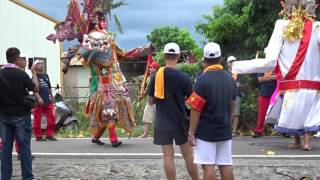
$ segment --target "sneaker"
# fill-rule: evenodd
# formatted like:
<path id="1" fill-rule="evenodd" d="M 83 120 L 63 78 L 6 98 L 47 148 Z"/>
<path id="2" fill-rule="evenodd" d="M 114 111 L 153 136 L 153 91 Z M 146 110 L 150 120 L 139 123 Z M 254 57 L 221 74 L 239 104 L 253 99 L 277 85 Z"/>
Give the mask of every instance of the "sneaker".
<path id="1" fill-rule="evenodd" d="M 320 137 L 320 132 L 318 132 L 318 133 L 313 136 L 315 137 Z"/>
<path id="2" fill-rule="evenodd" d="M 46 139 L 42 137 L 38 137 L 40 138 L 37 138 L 34 140 L 39 141 L 46 141 Z"/>
<path id="3" fill-rule="evenodd" d="M 48 136 L 47 135 L 46 140 L 53 141 L 58 141 L 56 140 L 58 139 L 53 136 Z"/>
<path id="4" fill-rule="evenodd" d="M 123 144 L 122 143 L 121 141 L 114 141 L 116 142 L 111 142 L 113 148 L 114 147 L 118 147 Z"/>
<path id="5" fill-rule="evenodd" d="M 232 137 L 237 137 L 239 134 L 238 135 L 237 131 L 233 131 L 232 133 Z"/>
<path id="6" fill-rule="evenodd" d="M 92 139 L 91 142 L 96 144 L 99 145 L 104 145 L 106 144 L 98 139 Z"/>
<path id="7" fill-rule="evenodd" d="M 255 138 L 261 138 L 262 137 L 262 133 L 256 133 L 256 131 L 252 137 Z"/>

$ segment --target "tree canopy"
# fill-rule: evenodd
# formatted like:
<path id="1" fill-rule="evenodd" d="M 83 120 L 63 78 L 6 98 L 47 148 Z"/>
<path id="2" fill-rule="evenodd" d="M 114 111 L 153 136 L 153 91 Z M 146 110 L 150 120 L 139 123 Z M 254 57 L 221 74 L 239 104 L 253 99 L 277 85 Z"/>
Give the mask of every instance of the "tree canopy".
<path id="1" fill-rule="evenodd" d="M 276 20 L 281 9 L 279 1 L 257 0 L 224 0 L 224 6 L 214 6 L 212 10 L 212 14 L 203 16 L 205 22 L 201 22 L 196 25 L 196 31 L 204 36 L 209 41 L 213 41 L 219 43 L 221 46 L 224 56 L 234 55 L 238 57 L 243 57 L 248 58 L 253 56 L 259 50 L 263 50 L 266 46 L 271 35 Z"/>
<path id="2" fill-rule="evenodd" d="M 196 54 L 198 56 L 202 56 L 198 53 L 200 53 L 199 48 L 196 42 L 192 37 L 188 30 L 186 29 L 181 29 L 177 27 L 174 27 L 167 26 L 163 27 L 155 28 L 151 33 L 146 36 L 149 42 L 155 45 L 157 53 L 156 58 L 158 62 L 162 65 L 164 65 L 162 54 L 163 49 L 164 45 L 168 43 L 173 42 L 177 43 L 179 46 L 181 51 L 189 51 Z"/>
<path id="3" fill-rule="evenodd" d="M 165 44 L 170 43 L 168 42 L 173 42 L 177 43 L 180 47 L 181 50 L 192 50 L 198 47 L 196 42 L 192 37 L 187 29 L 181 29 L 177 27 L 172 27 L 166 26 L 164 27 L 156 28 L 148 35 L 147 36 L 148 41 L 155 45 L 158 51 L 162 50 Z"/>

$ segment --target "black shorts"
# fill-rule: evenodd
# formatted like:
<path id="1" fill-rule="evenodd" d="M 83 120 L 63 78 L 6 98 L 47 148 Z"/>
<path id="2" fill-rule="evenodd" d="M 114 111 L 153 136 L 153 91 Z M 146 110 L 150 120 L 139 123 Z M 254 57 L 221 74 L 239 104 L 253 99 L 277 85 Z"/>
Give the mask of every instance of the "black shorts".
<path id="1" fill-rule="evenodd" d="M 181 145 L 186 143 L 188 139 L 188 136 L 185 135 L 187 134 L 181 131 L 163 131 L 155 129 L 154 132 L 154 144 L 159 145 L 169 145 L 173 144 L 173 140 L 174 140 L 176 145 Z"/>

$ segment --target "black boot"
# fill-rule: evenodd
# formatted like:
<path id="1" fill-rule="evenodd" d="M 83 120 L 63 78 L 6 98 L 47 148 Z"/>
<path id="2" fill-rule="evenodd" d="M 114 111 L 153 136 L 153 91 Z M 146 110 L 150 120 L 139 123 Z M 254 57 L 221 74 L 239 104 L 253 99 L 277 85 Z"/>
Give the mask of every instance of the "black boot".
<path id="1" fill-rule="evenodd" d="M 98 139 L 92 139 L 91 142 L 96 144 L 99 145 L 104 145 L 106 144 Z"/>
<path id="2" fill-rule="evenodd" d="M 111 142 L 113 148 L 114 147 L 118 147 L 123 144 L 122 143 L 121 141 L 114 141 L 116 142 Z"/>
<path id="3" fill-rule="evenodd" d="M 261 138 L 262 137 L 262 133 L 258 133 L 256 131 L 252 137 L 255 138 Z"/>

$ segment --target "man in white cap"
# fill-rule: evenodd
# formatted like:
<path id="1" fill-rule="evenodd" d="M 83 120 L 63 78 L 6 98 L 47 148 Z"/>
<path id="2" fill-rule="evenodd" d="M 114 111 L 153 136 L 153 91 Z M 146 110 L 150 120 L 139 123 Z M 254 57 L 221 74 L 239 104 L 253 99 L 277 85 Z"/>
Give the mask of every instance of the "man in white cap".
<path id="1" fill-rule="evenodd" d="M 233 117 L 232 118 L 232 123 L 233 131 L 232 135 L 235 136 L 236 136 L 239 134 L 238 131 L 237 131 L 240 120 L 239 121 L 240 114 L 240 110 L 242 99 L 242 95 L 241 86 L 243 78 L 235 73 L 232 73 L 232 78 L 236 81 L 237 89 L 236 103 L 235 108 L 235 112 Z M 227 59 L 227 63 L 229 72 L 231 73 L 232 67 L 232 63 L 238 60 L 233 56 L 229 56 Z"/>
<path id="2" fill-rule="evenodd" d="M 236 97 L 236 85 L 229 72 L 225 71 L 220 63 L 221 61 L 221 52 L 220 47 L 218 44 L 211 42 L 204 47 L 204 59 L 203 61 L 205 69 L 202 75 L 197 80 L 195 84 L 194 91 L 187 101 L 191 107 L 189 137 L 188 141 L 194 148 L 194 163 L 202 165 L 204 179 L 216 179 L 215 165 L 219 167 L 221 179 L 233 180 L 232 157 L 231 147 L 232 131 L 231 120 L 233 116 Z"/>
<path id="3" fill-rule="evenodd" d="M 39 59 L 34 61 L 34 65 L 37 72 L 38 79 L 39 83 L 39 94 L 35 94 L 38 100 L 39 104 L 33 109 L 34 119 L 33 128 L 36 139 L 36 141 L 43 141 L 47 140 L 54 141 L 58 140 L 54 137 L 55 131 L 55 116 L 52 92 L 51 89 L 51 85 L 49 77 L 45 72 L 43 72 L 45 66 L 43 60 Z M 41 125 L 42 115 L 45 115 L 47 120 L 47 126 L 45 131 L 46 133 L 46 138 L 42 138 Z"/>
<path id="4" fill-rule="evenodd" d="M 192 82 L 190 77 L 185 73 L 175 68 L 180 57 L 180 47 L 175 43 L 167 43 L 164 48 L 164 57 L 166 66 L 159 69 L 157 72 L 155 77 L 151 77 L 147 93 L 149 98 L 153 98 L 156 105 L 156 116 L 154 134 L 154 144 L 162 146 L 164 161 L 164 167 L 167 179 L 172 180 L 176 179 L 176 174 L 174 160 L 174 154 L 173 139 L 176 145 L 179 145 L 182 154 L 189 174 L 193 180 L 197 180 L 199 179 L 196 165 L 193 162 L 193 156 L 192 147 L 187 143 L 189 122 L 187 116 L 185 104 L 186 98 L 190 96 L 192 92 Z"/>

